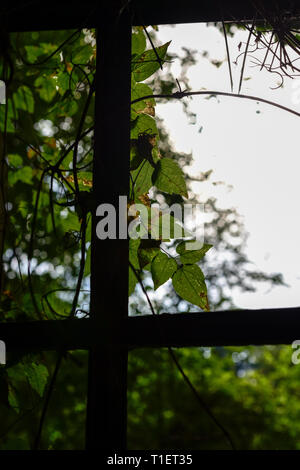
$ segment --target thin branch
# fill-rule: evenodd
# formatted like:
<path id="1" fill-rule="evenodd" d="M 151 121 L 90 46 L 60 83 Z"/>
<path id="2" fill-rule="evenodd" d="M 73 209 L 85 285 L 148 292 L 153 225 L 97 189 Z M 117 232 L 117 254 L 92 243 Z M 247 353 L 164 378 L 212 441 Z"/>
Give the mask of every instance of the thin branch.
<path id="1" fill-rule="evenodd" d="M 254 29 L 255 21 L 253 21 L 253 22 L 250 29 L 246 46 L 245 53 L 243 58 L 243 62 L 240 76 L 240 80 L 239 84 L 238 93 L 240 93 L 242 85 L 243 76 L 244 74 L 244 70 L 246 62 L 247 54 L 251 37 Z"/>
<path id="2" fill-rule="evenodd" d="M 5 104 L 4 119 L 4 128 L 2 140 L 2 147 L 0 150 L 1 153 L 0 158 L 0 205 L 1 203 L 0 211 L 2 212 L 1 216 L 0 225 L 1 225 L 0 230 L 1 230 L 0 235 L 0 296 L 2 293 L 4 281 L 3 270 L 3 257 L 5 249 L 5 242 L 7 221 L 8 217 L 6 205 L 5 182 L 5 167 L 6 163 L 5 160 L 7 141 L 7 132 L 8 110 L 8 103 Z"/>
<path id="3" fill-rule="evenodd" d="M 74 32 L 64 41 L 48 56 L 44 59 L 38 62 L 28 62 L 24 57 L 19 54 L 18 55 L 19 57 L 25 65 L 30 66 L 39 66 L 44 64 L 48 61 L 62 49 L 64 45 L 68 43 L 75 35 L 81 34 L 81 28 Z M 18 49 L 16 51 L 18 54 Z"/>
<path id="4" fill-rule="evenodd" d="M 227 33 L 226 30 L 225 25 L 223 20 L 222 23 L 222 24 L 225 41 L 227 57 L 229 72 L 231 88 L 231 92 L 233 92 L 233 81 L 231 65 L 229 48 L 228 43 Z"/>
<path id="5" fill-rule="evenodd" d="M 33 245 L 35 229 L 37 217 L 39 203 L 40 195 L 41 194 L 43 181 L 47 170 L 44 170 L 41 175 L 37 192 L 34 209 L 31 230 L 29 243 L 28 254 L 28 267 L 27 271 L 28 277 L 28 284 L 31 297 L 34 307 L 36 313 L 39 319 L 42 320 L 42 316 L 35 297 L 32 281 L 31 272 L 31 260 L 33 252 Z"/>
<path id="6" fill-rule="evenodd" d="M 70 317 L 74 317 L 76 310 L 78 300 L 81 289 L 81 285 L 84 274 L 85 262 L 86 238 L 87 220 L 87 216 L 85 212 L 82 219 L 81 230 L 81 256 L 79 272 L 75 293 L 73 300 L 70 316 Z"/>
<path id="7" fill-rule="evenodd" d="M 80 139 L 80 137 L 82 133 L 82 129 L 84 125 L 85 120 L 90 104 L 92 96 L 95 90 L 95 76 L 94 78 L 90 88 L 87 99 L 85 103 L 84 108 L 81 115 L 76 138 L 74 147 L 73 158 L 73 175 L 74 179 L 75 189 L 77 193 L 79 192 L 79 188 L 77 170 L 77 159 L 78 147 Z"/>
<path id="8" fill-rule="evenodd" d="M 160 69 L 163 70 L 162 63 L 162 61 L 153 43 L 152 39 L 147 30 L 145 26 L 143 25 L 142 24 L 143 28 L 144 32 L 145 32 L 153 50 L 156 56 L 158 62 L 160 66 Z"/>
<path id="9" fill-rule="evenodd" d="M 50 399 L 52 395 L 58 372 L 59 372 L 63 357 L 63 353 L 59 353 L 56 363 L 55 367 L 47 392 L 42 412 L 41 417 L 39 422 L 39 426 L 37 434 L 34 443 L 33 450 L 38 450 L 40 445 L 41 436 L 44 423 L 50 400 Z"/>
<path id="10" fill-rule="evenodd" d="M 181 99 L 188 96 L 206 95 L 225 96 L 251 100 L 265 103 L 283 110 L 293 114 L 300 117 L 300 113 L 290 108 L 284 106 L 272 101 L 261 98 L 256 96 L 240 94 L 226 92 L 216 91 L 196 91 L 192 92 L 178 92 L 171 94 L 157 94 L 147 95 L 136 99 L 131 101 L 131 105 L 137 102 L 148 99 L 153 98 L 176 99 Z"/>
<path id="11" fill-rule="evenodd" d="M 50 211 L 52 223 L 54 235 L 56 235 L 56 228 L 54 212 L 53 197 L 53 187 L 54 173 L 52 170 L 51 174 L 50 187 L 49 193 L 49 197 Z"/>
<path id="12" fill-rule="evenodd" d="M 209 407 L 206 403 L 201 397 L 196 389 L 182 368 L 173 350 L 169 347 L 168 349 L 173 361 L 184 379 L 192 391 L 198 402 L 203 408 L 215 424 L 222 432 L 226 438 L 232 450 L 237 450 L 230 434 L 224 426 L 217 419 Z"/>
<path id="13" fill-rule="evenodd" d="M 58 161 L 55 166 L 57 169 L 61 165 L 63 161 L 67 156 L 74 148 L 76 145 L 76 139 L 64 152 L 63 154 Z M 92 126 L 85 131 L 78 137 L 78 141 L 82 140 L 85 137 L 91 132 L 94 130 L 94 126 Z"/>

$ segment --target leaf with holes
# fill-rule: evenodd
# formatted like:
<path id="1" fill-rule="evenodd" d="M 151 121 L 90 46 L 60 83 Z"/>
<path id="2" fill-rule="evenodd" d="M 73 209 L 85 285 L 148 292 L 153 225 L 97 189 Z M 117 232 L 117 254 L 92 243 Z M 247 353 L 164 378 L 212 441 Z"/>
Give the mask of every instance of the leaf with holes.
<path id="1" fill-rule="evenodd" d="M 187 198 L 188 196 L 186 185 L 183 172 L 175 161 L 169 158 L 164 158 L 159 160 L 156 168 L 152 178 L 153 184 L 158 189 L 169 194 L 178 194 Z"/>
<path id="2" fill-rule="evenodd" d="M 132 79 L 131 84 L 131 101 L 135 100 L 144 96 L 152 95 L 153 93 L 152 89 L 147 85 L 143 83 L 136 83 L 134 79 Z M 142 111 L 147 107 L 151 107 L 155 106 L 155 100 L 152 98 L 147 98 L 146 100 L 142 100 L 137 102 L 132 105 L 132 109 L 136 112 L 140 112 Z"/>
<path id="3" fill-rule="evenodd" d="M 130 135 L 131 139 L 138 139 L 140 134 L 153 134 L 158 135 L 158 130 L 157 128 L 155 119 L 152 117 L 146 114 L 139 114 L 132 110 L 131 115 L 131 131 Z"/>
<path id="4" fill-rule="evenodd" d="M 209 308 L 207 294 L 207 290 L 205 282 L 204 275 L 199 266 L 194 264 L 192 265 L 184 265 L 177 269 L 177 270 L 173 276 L 172 279 L 173 286 L 178 295 L 187 301 L 193 304 L 198 306 L 205 311 L 209 311 Z"/>
<path id="5" fill-rule="evenodd" d="M 154 284 L 154 288 L 155 290 L 160 286 L 170 279 L 176 270 L 177 269 L 177 265 L 176 261 L 168 256 L 164 253 L 160 252 L 153 260 L 151 265 L 151 269 L 152 277 Z"/>

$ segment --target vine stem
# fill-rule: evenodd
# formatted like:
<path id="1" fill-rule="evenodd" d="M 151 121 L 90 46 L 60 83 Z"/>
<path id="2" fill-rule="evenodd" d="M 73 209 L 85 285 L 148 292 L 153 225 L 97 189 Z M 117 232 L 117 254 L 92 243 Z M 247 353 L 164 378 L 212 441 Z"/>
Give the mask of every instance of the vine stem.
<path id="1" fill-rule="evenodd" d="M 222 21 L 222 26 L 225 42 L 227 57 L 228 66 L 230 81 L 231 88 L 231 92 L 233 92 L 233 81 L 231 65 L 230 54 L 229 50 L 227 34 L 225 24 L 223 19 Z"/>
<path id="2" fill-rule="evenodd" d="M 53 374 L 48 388 L 47 393 L 39 422 L 39 425 L 37 435 L 36 435 L 34 443 L 33 450 L 38 450 L 39 448 L 42 433 L 43 427 L 51 397 L 53 392 L 57 376 L 62 362 L 63 357 L 63 353 L 59 353 L 56 362 Z"/>
<path id="3" fill-rule="evenodd" d="M 96 77 L 94 77 L 91 85 L 89 91 L 84 107 L 83 111 L 81 115 L 74 147 L 73 156 L 73 175 L 75 187 L 76 192 L 79 193 L 79 187 L 77 171 L 77 161 L 78 147 L 84 124 L 88 111 L 90 104 L 92 96 L 95 90 L 95 83 Z"/>
<path id="4" fill-rule="evenodd" d="M 157 99 L 155 98 L 176 99 L 181 99 L 188 96 L 206 95 L 225 96 L 246 99 L 254 101 L 262 102 L 267 104 L 278 108 L 293 114 L 300 117 L 300 113 L 292 109 L 275 102 L 266 99 L 251 95 L 240 94 L 227 92 L 217 91 L 187 91 L 183 92 L 176 92 L 172 94 L 157 94 L 147 95 L 136 99 L 131 101 L 131 105 L 144 100 L 152 98 Z"/>
<path id="5" fill-rule="evenodd" d="M 48 388 L 40 417 L 39 422 L 38 430 L 34 441 L 34 445 L 33 450 L 38 450 L 40 445 L 41 438 L 44 424 L 50 401 L 54 388 L 56 381 L 62 362 L 64 355 L 66 351 L 60 351 L 58 354 L 53 374 L 50 381 Z M 86 260 L 85 255 L 86 229 L 87 229 L 87 217 L 85 213 L 82 218 L 81 231 L 81 257 L 79 273 L 76 286 L 75 293 L 69 318 L 73 318 L 75 316 L 78 299 L 80 293 L 80 289 L 84 273 L 85 263 Z"/>
<path id="6" fill-rule="evenodd" d="M 255 21 L 253 21 L 252 25 L 249 32 L 248 39 L 246 45 L 246 49 L 243 58 L 243 62 L 240 77 L 238 93 L 240 93 L 242 86 L 242 81 L 243 79 L 245 66 L 247 57 L 250 40 L 255 26 Z"/>

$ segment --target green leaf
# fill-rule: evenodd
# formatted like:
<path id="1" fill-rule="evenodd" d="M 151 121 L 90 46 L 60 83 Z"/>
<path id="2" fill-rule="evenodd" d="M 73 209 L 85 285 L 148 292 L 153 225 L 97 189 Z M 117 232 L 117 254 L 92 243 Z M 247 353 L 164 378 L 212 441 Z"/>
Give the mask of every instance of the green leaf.
<path id="1" fill-rule="evenodd" d="M 139 55 L 143 53 L 146 47 L 146 38 L 144 33 L 142 32 L 144 31 L 139 31 L 137 32 L 132 34 L 132 54 Z"/>
<path id="2" fill-rule="evenodd" d="M 189 244 L 190 243 L 198 243 L 196 242 L 186 242 L 184 241 L 179 244 L 176 249 L 177 253 L 180 254 L 180 260 L 182 264 L 192 264 L 196 263 L 202 259 L 205 256 L 206 252 L 214 245 L 207 244 L 203 244 L 203 245 L 200 249 L 190 250 L 186 248 Z M 200 246 L 200 241 L 199 244 Z"/>
<path id="3" fill-rule="evenodd" d="M 130 182 L 131 188 L 131 192 L 133 187 L 135 199 L 140 202 L 138 198 L 139 195 L 147 193 L 152 186 L 153 186 L 152 181 L 152 176 L 154 169 L 150 163 L 146 160 L 144 160 L 137 169 L 131 172 L 132 179 L 131 184 Z M 134 184 L 133 186 L 132 180 Z"/>
<path id="4" fill-rule="evenodd" d="M 80 64 L 84 65 L 88 63 L 93 55 L 93 50 L 92 45 L 88 44 L 84 46 L 82 46 L 82 45 L 77 48 L 72 58 L 72 62 L 75 64 Z"/>
<path id="5" fill-rule="evenodd" d="M 70 83 L 70 78 L 69 74 L 64 71 L 60 71 L 57 76 L 57 84 L 59 88 L 59 92 L 62 96 L 68 89 L 69 91 Z"/>
<path id="6" fill-rule="evenodd" d="M 183 265 L 182 267 L 178 268 L 172 278 L 173 286 L 178 295 L 187 301 L 193 304 L 198 306 L 204 310 L 209 312 L 209 308 L 207 294 L 207 290 L 205 282 L 204 275 L 199 266 L 194 264 L 192 265 Z"/>
<path id="7" fill-rule="evenodd" d="M 33 172 L 32 168 L 28 166 L 24 166 L 24 167 L 17 170 L 9 173 L 9 183 L 10 185 L 14 185 L 17 181 L 20 181 L 25 183 L 30 184 L 32 180 Z"/>
<path id="8" fill-rule="evenodd" d="M 39 94 L 41 99 L 47 102 L 51 102 L 54 97 L 55 96 L 57 91 L 56 88 L 56 81 L 57 80 L 52 77 L 46 76 L 48 77 L 40 76 L 36 79 L 35 83 L 35 87 L 36 85 L 39 89 Z"/>
<path id="9" fill-rule="evenodd" d="M 10 154 L 7 156 L 9 164 L 15 167 L 18 167 L 22 165 L 23 161 L 22 157 L 20 155 L 16 154 Z"/>
<path id="10" fill-rule="evenodd" d="M 147 131 L 148 134 L 154 134 L 158 135 L 158 130 L 156 125 L 156 121 L 150 116 L 146 114 L 137 114 L 134 112 L 132 112 L 132 117 L 134 118 L 131 122 L 131 133 L 130 135 L 131 139 L 138 139 L 139 135 Z"/>
<path id="11" fill-rule="evenodd" d="M 34 113 L 34 98 L 32 92 L 29 87 L 25 86 L 20 86 L 14 94 L 13 92 L 13 101 L 16 108 L 21 109 L 30 113 Z"/>
<path id="12" fill-rule="evenodd" d="M 151 264 L 152 260 L 160 251 L 160 241 L 155 240 L 151 239 L 142 239 L 141 242 L 138 252 L 139 260 L 140 265 L 141 269 L 151 269 Z"/>
<path id="13" fill-rule="evenodd" d="M 138 82 L 143 81 L 157 71 L 161 67 L 158 61 L 155 53 L 153 49 L 151 49 L 146 51 L 142 54 L 134 58 L 132 66 L 133 73 L 134 79 Z M 163 64 L 166 53 L 171 41 L 170 41 L 162 46 L 156 48 L 156 51 Z"/>
<path id="14" fill-rule="evenodd" d="M 129 242 L 129 260 L 132 265 L 136 271 L 140 271 L 140 267 L 138 255 L 138 250 L 140 243 L 140 239 L 133 240 L 135 239 L 130 239 Z M 133 293 L 138 280 L 133 269 L 129 265 L 129 290 L 128 294 L 129 296 Z"/>
<path id="15" fill-rule="evenodd" d="M 16 132 L 16 128 L 15 123 L 18 119 L 18 111 L 14 106 L 13 108 L 12 100 L 7 100 L 7 104 L 1 104 L 0 107 L 0 131 L 3 132 L 6 128 L 6 132 L 10 133 L 14 133 Z M 6 118 L 6 106 L 7 108 L 7 121 Z M 6 123 L 6 127 L 5 129 L 5 125 Z"/>
<path id="16" fill-rule="evenodd" d="M 61 218 L 61 221 L 63 229 L 66 232 L 70 230 L 75 231 L 80 231 L 80 222 L 76 213 L 71 211 L 68 211 L 68 214 L 66 218 Z"/>
<path id="17" fill-rule="evenodd" d="M 87 222 L 86 231 L 86 242 L 91 242 L 92 228 L 92 222 L 91 218 L 92 217 L 88 218 Z"/>
<path id="18" fill-rule="evenodd" d="M 151 267 L 152 278 L 154 283 L 154 288 L 155 290 L 160 286 L 166 282 L 173 275 L 177 268 L 177 264 L 175 260 L 166 255 L 165 253 L 159 252 L 155 257 L 152 262 Z"/>
<path id="19" fill-rule="evenodd" d="M 33 389 L 42 397 L 47 383 L 49 373 L 47 367 L 42 364 L 32 363 L 30 364 L 24 364 L 24 372 L 27 377 L 30 384 Z"/>
<path id="20" fill-rule="evenodd" d="M 78 183 L 79 189 L 83 191 L 88 189 L 92 187 L 92 180 L 93 176 L 92 172 L 88 172 L 80 171 L 78 173 Z M 71 175 L 71 181 L 73 184 L 74 180 L 73 177 Z"/>
<path id="21" fill-rule="evenodd" d="M 144 96 L 152 95 L 153 93 L 152 89 L 147 85 L 143 83 L 137 83 L 133 80 L 132 79 L 131 86 L 131 101 L 133 101 Z M 137 112 L 138 111 L 144 110 L 147 106 L 155 106 L 155 100 L 152 98 L 147 98 L 146 100 L 142 100 L 132 105 L 132 109 Z"/>
<path id="22" fill-rule="evenodd" d="M 43 49 L 41 47 L 32 45 L 25 45 L 25 49 L 27 54 L 27 60 L 31 63 L 32 63 L 36 62 L 37 58 L 44 53 Z"/>
<path id="23" fill-rule="evenodd" d="M 12 407 L 18 414 L 20 410 L 20 406 L 18 398 L 16 392 L 15 388 L 9 383 L 8 384 L 8 402 L 11 407 Z"/>
<path id="24" fill-rule="evenodd" d="M 129 267 L 129 274 L 128 283 L 129 281 L 128 288 L 128 294 L 129 296 L 134 292 L 136 284 L 137 284 L 137 279 L 135 274 L 131 267 Z"/>
<path id="25" fill-rule="evenodd" d="M 162 212 L 157 208 L 153 207 L 148 209 L 149 233 L 151 234 L 151 238 L 156 239 L 167 241 L 177 238 L 182 238 L 189 235 L 186 232 L 179 222 L 181 222 L 168 212 Z M 144 221 L 144 225 L 146 225 L 147 221 Z"/>
<path id="26" fill-rule="evenodd" d="M 91 245 L 90 245 L 86 253 L 85 265 L 84 272 L 84 276 L 88 276 L 90 274 L 91 266 Z"/>
<path id="27" fill-rule="evenodd" d="M 141 240 L 139 239 L 130 239 L 129 242 L 129 260 L 130 262 L 136 270 L 139 270 L 140 268 L 139 260 L 138 255 L 138 249 L 140 245 Z"/>
<path id="28" fill-rule="evenodd" d="M 164 158 L 159 160 L 152 179 L 153 185 L 158 189 L 169 194 L 178 194 L 183 196 L 187 198 L 188 197 L 186 185 L 183 172 L 175 161 L 169 158 Z"/>
<path id="29" fill-rule="evenodd" d="M 78 104 L 76 103 L 78 102 L 73 99 L 66 99 L 68 100 L 63 100 L 56 112 L 57 112 L 57 117 L 73 116 L 77 113 L 78 109 Z M 68 90 L 65 95 L 68 96 Z"/>
<path id="30" fill-rule="evenodd" d="M 142 162 L 144 158 L 142 154 L 138 151 L 138 147 L 136 144 L 137 140 L 136 139 L 131 141 L 130 158 L 130 170 L 134 170 L 137 169 Z"/>

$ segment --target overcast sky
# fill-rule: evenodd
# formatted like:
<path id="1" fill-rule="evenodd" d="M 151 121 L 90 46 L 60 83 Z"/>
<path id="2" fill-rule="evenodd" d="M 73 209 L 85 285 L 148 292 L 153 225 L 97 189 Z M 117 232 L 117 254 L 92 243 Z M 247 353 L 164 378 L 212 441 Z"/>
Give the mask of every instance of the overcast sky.
<path id="1" fill-rule="evenodd" d="M 162 118 L 176 149 L 180 151 L 193 153 L 192 174 L 213 169 L 213 173 L 208 183 L 199 183 L 193 188 L 201 197 L 202 201 L 211 196 L 216 196 L 221 207 L 236 207 L 242 216 L 249 236 L 247 246 L 247 256 L 264 272 L 281 272 L 289 286 L 269 289 L 264 285 L 255 293 L 234 293 L 235 304 L 242 308 L 298 306 L 300 293 L 300 229 L 299 210 L 300 192 L 299 177 L 300 171 L 299 134 L 300 118 L 281 110 L 262 103 L 226 97 L 213 98 L 208 100 L 203 97 L 194 97 L 189 106 L 197 116 L 195 124 L 191 125 L 182 110 L 182 103 L 173 101 L 166 104 L 157 104 L 156 113 Z M 217 28 L 203 24 L 159 26 L 158 38 L 162 42 L 172 41 L 168 51 L 183 54 L 182 47 L 197 49 L 198 63 L 189 69 L 188 75 L 190 87 L 193 91 L 202 89 L 231 92 L 227 60 L 218 68 L 208 60 L 226 60 L 224 38 Z M 278 76 L 252 67 L 249 58 L 245 70 L 242 92 L 275 101 L 300 112 L 300 79 L 287 79 L 282 89 L 270 90 L 281 82 Z M 238 30 L 234 37 L 229 39 L 232 62 L 237 58 L 239 41 L 247 41 L 247 33 Z M 237 93 L 242 57 L 236 67 L 233 63 L 234 81 L 234 91 Z M 174 77 L 180 77 L 180 64 L 175 61 L 171 69 Z M 217 181 L 225 181 L 227 185 L 211 185 Z M 209 58 L 203 58 L 201 53 L 208 51 Z"/>

